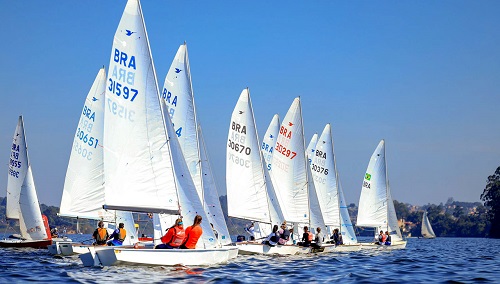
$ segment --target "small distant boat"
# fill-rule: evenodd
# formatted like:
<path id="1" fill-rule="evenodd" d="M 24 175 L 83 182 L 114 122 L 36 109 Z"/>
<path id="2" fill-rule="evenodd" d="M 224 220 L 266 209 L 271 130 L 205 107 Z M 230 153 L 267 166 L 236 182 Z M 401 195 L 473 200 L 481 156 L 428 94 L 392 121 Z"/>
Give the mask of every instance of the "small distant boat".
<path id="1" fill-rule="evenodd" d="M 423 214 L 422 220 L 421 233 L 422 237 L 424 238 L 431 239 L 436 238 L 436 236 L 433 230 L 427 215 L 427 214 L 426 210 Z"/>
<path id="2" fill-rule="evenodd" d="M 52 243 L 51 235 L 47 217 L 41 214 L 32 173 L 31 165 L 29 161 L 24 126 L 23 117 L 20 116 L 14 133 L 10 156 L 8 181 L 7 190 L 7 196 L 6 215 L 7 219 L 15 219 L 19 220 L 20 228 L 20 234 L 16 234 L 7 239 L 0 240 L 0 247 L 20 247 L 45 248 Z"/>
<path id="3" fill-rule="evenodd" d="M 390 189 L 387 174 L 387 170 L 385 146 L 385 141 L 381 140 L 371 157 L 364 178 L 360 197 L 357 221 L 357 226 L 362 227 L 370 227 L 375 228 L 375 238 L 379 231 L 389 232 L 391 236 L 391 245 L 380 245 L 373 243 L 362 243 L 362 249 L 372 249 L 376 248 L 383 249 L 405 249 L 407 241 L 403 240 L 401 232 L 398 226 L 398 222 Z"/>

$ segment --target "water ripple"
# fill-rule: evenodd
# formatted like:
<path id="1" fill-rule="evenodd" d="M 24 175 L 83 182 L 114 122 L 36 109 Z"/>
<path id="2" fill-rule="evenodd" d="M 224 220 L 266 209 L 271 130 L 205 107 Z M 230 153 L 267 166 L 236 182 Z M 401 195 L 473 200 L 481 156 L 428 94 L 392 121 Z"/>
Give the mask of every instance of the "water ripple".
<path id="1" fill-rule="evenodd" d="M 303 282 L 382 283 L 399 283 L 403 282 L 420 283 L 500 283 L 500 240 L 482 239 L 468 239 L 438 238 L 433 240 L 409 239 L 407 249 L 391 251 L 368 250 L 347 254 L 330 254 L 302 255 L 285 257 L 281 256 L 241 256 L 227 264 L 207 267 L 187 267 L 183 266 L 169 267 L 128 266 L 88 268 L 83 267 L 78 257 L 51 257 L 46 250 L 24 249 L 10 249 L 0 248 L 0 282 L 25 282 L 29 281 L 47 283 L 59 282 L 70 283 L 101 283 L 125 278 L 127 283 L 163 283 L 169 281 L 184 283 L 296 283 Z M 74 236 L 88 239 L 89 236 Z"/>

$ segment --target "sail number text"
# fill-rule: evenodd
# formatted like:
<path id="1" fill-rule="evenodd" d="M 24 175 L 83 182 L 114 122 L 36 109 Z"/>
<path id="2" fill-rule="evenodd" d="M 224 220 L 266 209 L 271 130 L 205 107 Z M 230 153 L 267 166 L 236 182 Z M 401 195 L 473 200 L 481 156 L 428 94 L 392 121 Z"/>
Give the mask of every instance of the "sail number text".
<path id="1" fill-rule="evenodd" d="M 284 146 L 278 142 L 277 141 L 276 147 L 276 151 L 277 151 L 285 156 L 290 158 L 291 159 L 292 159 L 297 155 L 296 152 L 292 151 Z"/>
<path id="2" fill-rule="evenodd" d="M 95 137 L 90 136 L 82 130 L 81 131 L 79 127 L 77 130 L 76 137 L 78 138 L 85 143 L 92 147 L 96 148 L 98 143 L 98 139 L 94 138 Z"/>
<path id="3" fill-rule="evenodd" d="M 135 112 L 129 110 L 125 107 L 117 103 L 110 98 L 108 98 L 107 103 L 108 108 L 107 106 L 108 111 L 114 115 L 116 115 L 121 118 L 128 120 L 132 122 L 134 121 L 133 116 L 134 118 Z"/>
<path id="4" fill-rule="evenodd" d="M 138 93 L 137 89 L 129 88 L 127 86 L 123 86 L 119 83 L 110 78 L 109 79 L 109 83 L 108 90 L 114 94 L 118 96 L 122 96 L 126 100 L 130 98 L 130 101 L 133 102 L 136 97 Z"/>
<path id="5" fill-rule="evenodd" d="M 20 148 L 18 144 L 13 143 L 12 146 L 11 151 L 12 149 L 11 156 L 9 167 L 9 175 L 14 177 L 19 178 L 19 171 L 18 171 L 14 169 L 18 169 L 22 167 L 22 165 L 21 161 L 18 161 L 19 157 L 19 152 Z"/>
<path id="6" fill-rule="evenodd" d="M 321 174 L 321 173 L 325 175 L 328 175 L 328 168 L 326 168 L 319 166 L 315 164 L 312 164 L 311 168 L 312 170 Z"/>
<path id="7" fill-rule="evenodd" d="M 371 184 L 369 182 L 365 181 L 363 181 L 363 187 L 368 188 L 368 189 L 371 188 Z"/>

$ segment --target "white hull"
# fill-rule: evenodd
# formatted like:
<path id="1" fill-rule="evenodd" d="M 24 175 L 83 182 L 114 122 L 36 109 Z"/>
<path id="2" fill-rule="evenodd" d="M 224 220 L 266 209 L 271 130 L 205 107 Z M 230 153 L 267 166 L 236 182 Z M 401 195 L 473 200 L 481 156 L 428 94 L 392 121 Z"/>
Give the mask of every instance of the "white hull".
<path id="1" fill-rule="evenodd" d="M 310 247 L 303 247 L 295 245 L 279 245 L 272 247 L 271 246 L 258 243 L 252 243 L 243 242 L 235 244 L 239 249 L 239 253 L 243 255 L 264 254 L 290 255 L 309 253 L 311 249 Z"/>
<path id="2" fill-rule="evenodd" d="M 398 242 L 394 242 L 390 245 L 380 245 L 373 243 L 361 243 L 361 249 L 365 250 L 366 249 L 370 250 L 371 249 L 384 250 L 388 250 L 405 249 L 406 247 L 407 241 L 396 241 Z"/>
<path id="3" fill-rule="evenodd" d="M 89 253 L 81 254 L 80 258 L 85 266 L 95 266 L 100 265 L 104 266 L 119 265 L 123 264 L 127 265 L 148 265 L 171 266 L 177 265 L 198 266 L 205 266 L 223 263 L 226 263 L 232 256 L 237 255 L 238 247 L 229 247 L 209 249 L 139 249 L 116 247 L 107 247 L 111 249 L 98 250 L 94 251 L 91 249 Z"/>
<path id="4" fill-rule="evenodd" d="M 325 244 L 327 245 L 323 245 L 324 249 L 323 253 L 338 252 L 351 252 L 360 251 L 361 249 L 361 244 L 357 244 L 343 245 L 336 246 L 332 244 Z"/>
<path id="5" fill-rule="evenodd" d="M 113 248 L 116 248 L 112 246 L 101 246 L 87 245 L 79 243 L 74 243 L 70 241 L 63 241 L 61 242 L 56 242 L 49 246 L 48 247 L 49 253 L 53 255 L 57 255 L 68 256 L 77 254 L 81 254 L 88 253 L 90 247 L 97 251 L 98 250 Z M 124 247 L 133 248 L 133 246 L 122 246 Z"/>

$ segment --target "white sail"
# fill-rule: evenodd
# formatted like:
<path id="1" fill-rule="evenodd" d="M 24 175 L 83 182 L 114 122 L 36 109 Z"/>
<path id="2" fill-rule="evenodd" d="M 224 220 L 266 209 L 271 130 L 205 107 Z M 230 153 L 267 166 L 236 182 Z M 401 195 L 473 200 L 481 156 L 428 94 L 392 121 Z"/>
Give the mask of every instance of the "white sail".
<path id="1" fill-rule="evenodd" d="M 231 240 L 222 209 L 216 184 L 209 160 L 200 124 L 198 127 L 198 135 L 200 142 L 200 152 L 201 164 L 203 175 L 204 200 L 204 204 L 206 207 L 206 211 L 212 221 L 214 228 L 218 233 L 218 240 L 222 245 L 231 243 Z"/>
<path id="2" fill-rule="evenodd" d="M 308 171 L 310 186 L 308 190 L 309 194 L 310 219 L 310 225 L 312 229 L 312 232 L 315 232 L 315 229 L 319 227 L 323 229 L 326 226 L 325 221 L 325 216 L 322 205 L 326 201 L 324 201 L 320 191 L 317 187 L 316 182 L 314 182 L 314 176 L 315 172 L 311 170 L 311 166 L 315 153 L 316 149 L 315 148 L 317 143 L 318 137 L 316 132 L 311 139 L 306 150 L 306 157 L 308 161 L 308 166 L 310 167 Z"/>
<path id="3" fill-rule="evenodd" d="M 270 205 L 270 213 L 272 224 L 282 223 L 285 219 L 282 211 L 273 185 L 271 172 L 272 170 L 272 154 L 273 154 L 280 126 L 278 114 L 275 114 L 272 119 L 270 123 L 264 136 L 261 148 L 261 152 L 263 156 L 263 160 L 265 164 L 264 168 L 264 172 L 266 180 L 267 189 L 268 197 L 268 201 Z M 271 227 L 269 231 L 270 233 L 272 228 Z"/>
<path id="4" fill-rule="evenodd" d="M 138 242 L 138 238 L 136 230 L 132 212 L 122 211 L 113 211 L 114 219 L 112 223 L 107 223 L 107 228 L 111 230 L 115 230 L 119 225 L 120 223 L 124 223 L 124 228 L 126 231 L 126 237 L 124 241 L 123 240 L 123 245 L 132 245 Z"/>
<path id="5" fill-rule="evenodd" d="M 9 174 L 7 194 L 7 205 L 7 213 L 10 213 L 10 216 L 15 216 L 19 219 L 21 236 L 27 240 L 42 240 L 48 238 L 47 231 L 44 224 L 37 196 L 30 163 L 28 158 L 26 138 L 25 135 L 23 118 L 20 115 L 16 129 L 14 133 L 9 166 Z M 17 214 L 14 214 L 8 210 L 17 210 Z"/>
<path id="6" fill-rule="evenodd" d="M 272 119 L 263 138 L 262 146 L 261 148 L 266 165 L 266 167 L 269 171 L 273 168 L 271 167 L 272 161 L 272 155 L 276 144 L 276 140 L 278 135 L 280 126 L 278 114 L 275 114 Z"/>
<path id="7" fill-rule="evenodd" d="M 331 133 L 331 128 L 330 124 L 327 124 L 318 140 L 313 152 L 310 153 L 311 167 L 312 173 L 320 202 L 321 211 L 322 211 L 325 223 L 327 226 L 340 229 L 340 217 L 337 174 L 336 176 L 335 157 L 333 147 L 333 141 Z"/>
<path id="8" fill-rule="evenodd" d="M 86 98 L 76 131 L 66 174 L 60 209 L 60 216 L 74 217 L 92 219 L 103 219 L 107 221 L 112 221 L 114 217 L 114 211 L 108 212 L 101 208 L 104 203 L 104 175 L 103 152 L 104 110 L 105 103 L 106 75 L 105 69 L 101 68 L 98 73 Z"/>
<path id="9" fill-rule="evenodd" d="M 294 223 L 301 223 L 305 224 L 309 223 L 308 187 L 305 151 L 302 117 L 300 99 L 296 97 L 282 122 L 277 140 L 272 159 L 272 169 L 271 174 L 275 190 L 286 221 Z"/>
<path id="10" fill-rule="evenodd" d="M 421 235 L 425 238 L 435 238 L 436 236 L 433 230 L 427 215 L 427 213 L 428 212 L 424 211 L 422 219 L 421 231 Z"/>
<path id="11" fill-rule="evenodd" d="M 306 149 L 306 157 L 307 155 L 309 165 L 313 164 L 312 163 L 312 161 L 315 155 L 316 146 L 318 139 L 318 134 L 316 133 L 314 133 Z"/>
<path id="12" fill-rule="evenodd" d="M 187 46 L 185 43 L 180 45 L 168 72 L 160 95 L 168 107 L 169 113 L 187 164 L 200 198 L 203 200 L 203 192 L 201 174 L 201 170 L 197 129 L 197 122 L 190 70 Z"/>
<path id="13" fill-rule="evenodd" d="M 248 89 L 244 89 L 241 94 L 231 116 L 226 152 L 227 157 L 226 164 L 226 184 L 228 203 L 228 212 L 229 216 L 265 223 L 271 223 L 267 193 L 266 184 L 255 122 L 249 93 Z"/>
<path id="14" fill-rule="evenodd" d="M 339 196 L 340 214 L 340 218 L 341 226 L 340 231 L 343 237 L 343 244 L 354 244 L 358 243 L 354 228 L 352 224 L 348 210 L 348 207 L 344 197 L 342 186 L 339 177 Z M 338 172 L 337 175 L 338 177 Z"/>
<path id="15" fill-rule="evenodd" d="M 20 228 L 22 237 L 28 240 L 42 240 L 48 238 L 47 231 L 44 224 L 37 196 L 34 182 L 31 169 L 31 165 L 30 164 L 21 189 L 19 202 L 20 206 Z"/>
<path id="16" fill-rule="evenodd" d="M 106 208 L 112 209 L 144 212 L 169 213 L 173 214 L 177 213 L 179 208 L 176 185 L 169 150 L 163 115 L 160 103 L 157 81 L 145 26 L 139 1 L 128 1 L 118 27 L 116 31 L 111 52 L 105 97 L 104 150 L 105 180 L 105 194 Z"/>
<path id="17" fill-rule="evenodd" d="M 177 189 L 178 199 L 179 204 L 183 218 L 183 222 L 186 223 L 185 227 L 191 226 L 196 215 L 200 215 L 204 221 L 202 221 L 201 225 L 203 233 L 196 246 L 198 248 L 212 248 L 216 246 L 216 239 L 204 207 L 190 174 L 174 129 L 168 113 L 168 107 L 166 106 L 164 101 L 161 101 L 165 122 L 165 126 L 167 134 L 167 144 L 169 151 L 171 154 L 171 163 Z"/>
<path id="18" fill-rule="evenodd" d="M 370 160 L 363 182 L 359 205 L 357 220 L 357 226 L 364 227 L 374 227 L 378 230 L 388 231 L 391 233 L 393 241 L 402 239 L 400 230 L 398 226 L 393 202 L 388 185 L 386 164 L 385 151 L 385 141 L 381 140 Z"/>
<path id="19" fill-rule="evenodd" d="M 19 200 L 21 188 L 24 182 L 28 169 L 28 157 L 25 138 L 24 126 L 22 116 L 19 116 L 18 123 L 14 135 L 11 147 L 11 152 L 10 156 L 7 188 L 6 215 L 7 219 L 20 219 L 20 213 Z"/>
<path id="20" fill-rule="evenodd" d="M 187 47 L 186 42 L 179 47 L 165 80 L 161 96 L 164 102 L 168 107 L 168 111 L 171 120 L 190 173 L 197 190 L 199 197 L 202 201 L 208 218 L 206 221 L 214 225 L 214 229 L 221 233 L 221 242 L 226 244 L 231 242 L 218 197 L 219 197 L 212 175 L 207 157 L 206 150 L 201 145 L 203 139 L 199 133 L 194 100 Z"/>

